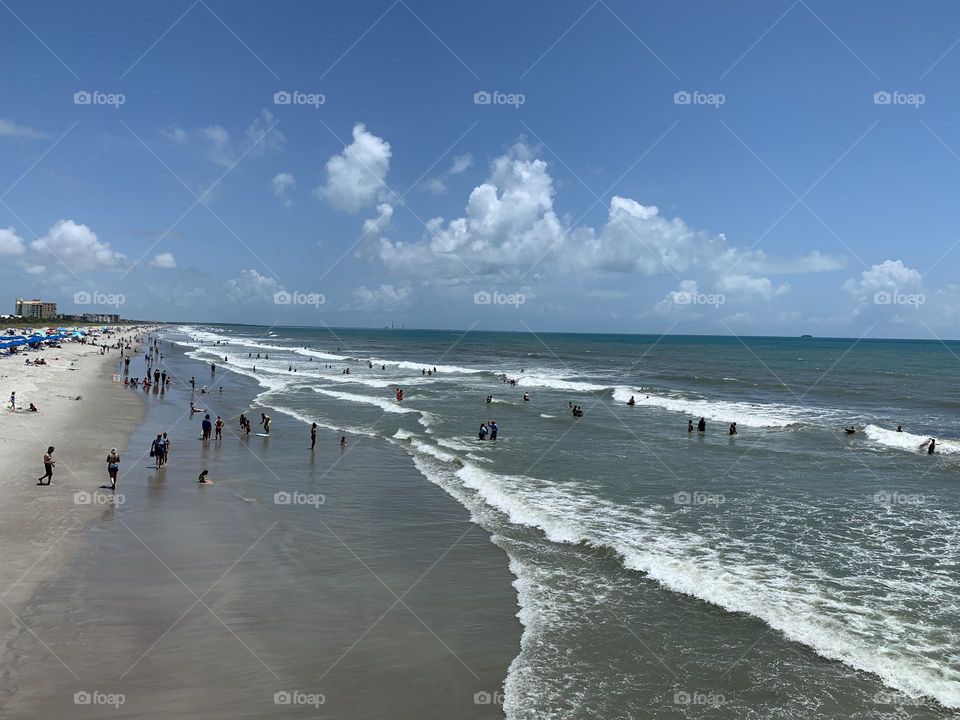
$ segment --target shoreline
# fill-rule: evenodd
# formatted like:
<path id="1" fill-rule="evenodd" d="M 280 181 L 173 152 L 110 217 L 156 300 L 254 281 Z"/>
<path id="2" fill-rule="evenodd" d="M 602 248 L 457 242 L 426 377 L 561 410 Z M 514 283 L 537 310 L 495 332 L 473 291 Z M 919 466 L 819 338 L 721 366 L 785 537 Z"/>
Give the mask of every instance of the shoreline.
<path id="1" fill-rule="evenodd" d="M 399 705 L 418 717 L 502 718 L 499 705 L 475 703 L 476 694 L 498 695 L 522 637 L 507 556 L 457 502 L 423 476 L 401 449 L 371 438 L 350 437 L 349 453 L 340 451 L 337 433 L 320 429 L 316 456 L 300 454 L 310 426 L 276 411 L 272 438 L 237 436 L 235 414 L 251 408 L 265 389 L 239 374 L 217 373 L 225 393 L 196 396 L 198 403 L 229 419 L 222 443 L 196 443 L 200 416 L 184 417 L 191 374 L 201 378 L 202 361 L 187 358 L 180 347 L 164 352 L 175 382 L 165 395 L 137 396 L 146 413 L 127 442 L 144 449 L 157 430 L 169 430 L 174 441 L 168 469 L 154 472 L 147 458 L 121 466 L 119 490 L 128 496 L 122 507 L 103 509 L 101 522 L 90 524 L 79 553 L 34 584 L 24 615 L 36 635 L 20 630 L 7 643 L 2 669 L 11 717 L 88 717 L 70 698 L 77 689 L 124 693 L 127 701 L 115 716 L 266 717 L 274 715 L 274 694 L 291 689 L 326 694 L 319 717 L 380 718 Z M 276 505 L 274 488 L 281 487 L 326 495 L 320 514 Z M 213 486 L 196 487 L 196 467 L 210 467 Z M 30 679 L 45 665 L 52 675 L 39 688 Z M 191 612 L 191 592 L 205 599 Z M 50 644 L 60 663 L 36 641 Z M 140 466 L 126 482 L 122 472 Z M 76 670 L 81 682 L 60 665 Z"/>

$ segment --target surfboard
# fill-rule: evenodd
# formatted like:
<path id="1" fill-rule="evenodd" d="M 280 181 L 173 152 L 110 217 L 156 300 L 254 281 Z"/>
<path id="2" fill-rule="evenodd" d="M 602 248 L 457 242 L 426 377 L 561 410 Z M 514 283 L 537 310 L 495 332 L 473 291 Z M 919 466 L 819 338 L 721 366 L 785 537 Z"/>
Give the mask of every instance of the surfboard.
<path id="1" fill-rule="evenodd" d="M 267 433 L 257 433 L 256 435 L 260 437 L 269 437 L 271 436 Z"/>

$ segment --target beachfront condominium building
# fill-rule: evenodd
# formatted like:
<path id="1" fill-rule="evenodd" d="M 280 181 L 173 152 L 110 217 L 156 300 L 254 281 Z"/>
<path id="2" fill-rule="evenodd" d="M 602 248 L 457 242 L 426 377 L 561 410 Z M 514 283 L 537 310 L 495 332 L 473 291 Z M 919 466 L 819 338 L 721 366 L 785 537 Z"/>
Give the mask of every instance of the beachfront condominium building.
<path id="1" fill-rule="evenodd" d="M 39 299 L 27 300 L 17 297 L 15 305 L 15 314 L 26 319 L 37 320 L 42 320 L 55 319 L 57 314 L 57 308 L 56 303 L 40 301 Z"/>

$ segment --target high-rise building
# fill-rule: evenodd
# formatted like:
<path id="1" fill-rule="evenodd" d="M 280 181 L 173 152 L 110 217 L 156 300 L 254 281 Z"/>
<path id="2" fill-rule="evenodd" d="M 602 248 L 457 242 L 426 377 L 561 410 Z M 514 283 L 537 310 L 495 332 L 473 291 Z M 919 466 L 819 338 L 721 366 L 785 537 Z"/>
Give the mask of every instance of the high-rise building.
<path id="1" fill-rule="evenodd" d="M 26 300 L 22 298 L 17 298 L 15 305 L 15 314 L 31 320 L 42 320 L 55 319 L 57 315 L 57 308 L 56 303 L 40 301 L 40 299 Z"/>

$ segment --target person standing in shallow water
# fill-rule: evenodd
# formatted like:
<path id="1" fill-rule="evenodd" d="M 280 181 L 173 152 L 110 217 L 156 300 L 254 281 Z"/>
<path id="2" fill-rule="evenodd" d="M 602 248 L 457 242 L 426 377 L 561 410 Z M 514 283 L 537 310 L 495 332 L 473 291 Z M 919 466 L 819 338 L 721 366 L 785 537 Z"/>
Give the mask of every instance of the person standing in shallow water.
<path id="1" fill-rule="evenodd" d="M 317 425 L 314 421 L 311 426 L 310 432 L 311 442 L 310 448 L 312 451 L 315 447 L 317 436 Z"/>
<path id="2" fill-rule="evenodd" d="M 261 420 L 260 424 L 263 426 L 265 434 L 269 435 L 270 429 L 271 418 L 263 412 L 261 415 Z"/>
<path id="3" fill-rule="evenodd" d="M 106 458 L 108 475 L 111 485 L 111 490 L 116 490 L 117 476 L 119 468 L 120 456 L 116 448 L 111 448 L 111 449 Z"/>
<path id="4" fill-rule="evenodd" d="M 702 416 L 699 421 L 697 426 L 697 430 L 700 432 L 705 432 L 706 425 L 704 416 L 703 418 Z"/>
<path id="5" fill-rule="evenodd" d="M 49 485 L 51 484 L 55 462 L 54 455 L 54 446 L 49 446 L 46 452 L 43 456 L 43 462 L 45 470 L 45 474 L 38 479 L 38 485 Z M 46 484 L 42 481 L 46 479 Z"/>

